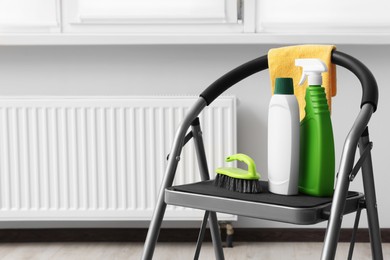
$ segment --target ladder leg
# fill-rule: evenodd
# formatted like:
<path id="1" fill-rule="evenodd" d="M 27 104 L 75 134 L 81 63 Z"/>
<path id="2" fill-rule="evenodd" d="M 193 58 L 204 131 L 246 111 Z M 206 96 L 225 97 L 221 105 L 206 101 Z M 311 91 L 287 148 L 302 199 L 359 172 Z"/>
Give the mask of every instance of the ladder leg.
<path id="1" fill-rule="evenodd" d="M 161 184 L 156 206 L 152 218 L 147 235 L 145 242 L 144 247 L 143 253 L 141 259 L 144 260 L 148 260 L 152 259 L 154 251 L 165 212 L 166 208 L 166 204 L 164 199 L 165 195 L 165 189 L 171 186 L 173 182 L 180 157 L 181 152 L 184 142 L 186 133 L 191 123 L 199 114 L 207 104 L 203 98 L 199 98 L 197 102 L 191 107 L 186 116 L 177 130 L 175 136 L 167 166 L 165 174 Z"/>
<path id="2" fill-rule="evenodd" d="M 348 192 L 350 181 L 350 174 L 353 167 L 357 144 L 373 112 L 372 106 L 363 106 L 344 144 L 339 170 L 336 182 L 335 192 L 334 192 L 330 214 L 326 232 L 324 242 L 321 258 L 323 260 L 330 260 L 335 258 L 343 215 L 345 204 L 345 200 Z"/>
<path id="3" fill-rule="evenodd" d="M 202 134 L 200 127 L 199 119 L 193 121 L 191 125 L 191 129 L 193 133 L 193 137 L 195 142 L 195 148 L 198 160 L 198 163 L 202 182 L 210 179 L 208 169 L 206 157 L 203 143 Z M 215 212 L 209 212 L 209 223 L 212 240 L 216 259 L 220 260 L 224 259 L 224 255 L 223 251 L 221 238 L 218 223 L 217 216 Z"/>
<path id="4" fill-rule="evenodd" d="M 171 163 L 168 165 L 167 172 L 165 175 L 163 182 L 161 186 L 160 191 L 158 198 L 156 207 L 154 211 L 153 215 L 148 231 L 144 246 L 143 254 L 141 260 L 148 260 L 152 259 L 154 251 L 157 241 L 165 212 L 167 206 L 164 200 L 165 189 L 171 186 L 173 182 L 174 177 L 177 165 L 177 160 L 173 159 L 170 159 Z"/>
<path id="5" fill-rule="evenodd" d="M 165 212 L 167 204 L 165 202 L 165 189 L 172 186 L 180 156 L 184 140 L 185 132 L 186 131 L 185 127 L 180 127 L 176 134 L 172 149 L 165 174 L 161 184 L 159 193 L 156 205 L 148 231 L 144 246 L 143 254 L 141 260 L 148 260 L 152 259 L 159 234 L 161 226 Z"/>
<path id="6" fill-rule="evenodd" d="M 330 215 L 326 231 L 323 249 L 322 251 L 321 260 L 331 260 L 335 258 L 336 251 L 339 238 L 339 234 L 341 226 L 345 201 L 349 186 L 349 180 L 348 176 L 346 172 L 341 173 L 340 171 L 336 184 L 336 187 L 339 186 L 335 191 L 331 209 L 331 215 Z"/>
<path id="7" fill-rule="evenodd" d="M 381 237 L 377 207 L 375 188 L 372 163 L 371 152 L 370 152 L 364 162 L 362 166 L 362 172 L 363 184 L 366 202 L 366 206 L 368 222 L 370 239 L 372 255 L 373 259 L 383 259 L 383 254 L 382 250 Z M 367 127 L 359 141 L 359 148 L 361 154 L 367 145 L 370 143 L 368 129 Z"/>
<path id="8" fill-rule="evenodd" d="M 221 238 L 220 231 L 217 218 L 216 212 L 210 212 L 209 221 L 210 230 L 213 244 L 215 256 L 217 260 L 224 260 L 224 256 Z"/>
<path id="9" fill-rule="evenodd" d="M 154 251 L 156 245 L 160 230 L 163 218 L 165 212 L 166 206 L 165 202 L 159 202 L 157 206 L 148 230 L 147 236 L 145 241 L 143 254 L 141 259 L 144 260 L 148 260 L 152 259 Z"/>
<path id="10" fill-rule="evenodd" d="M 209 211 L 205 211 L 203 220 L 202 222 L 200 231 L 198 237 L 195 254 L 194 256 L 194 260 L 198 260 L 199 258 L 201 248 L 204 237 L 205 232 L 207 223 L 209 216 Z"/>
<path id="11" fill-rule="evenodd" d="M 361 208 L 359 207 L 356 213 L 355 221 L 353 231 L 352 230 L 352 235 L 350 245 L 348 256 L 348 260 L 351 260 L 353 255 L 353 252 L 355 244 L 356 238 L 356 234 L 358 229 L 358 225 L 360 220 L 361 210 Z"/>

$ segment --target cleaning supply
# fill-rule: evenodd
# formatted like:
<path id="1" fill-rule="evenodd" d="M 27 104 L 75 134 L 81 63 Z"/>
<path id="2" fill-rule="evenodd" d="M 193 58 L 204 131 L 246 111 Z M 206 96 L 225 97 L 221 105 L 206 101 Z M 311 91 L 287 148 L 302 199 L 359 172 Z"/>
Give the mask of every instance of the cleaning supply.
<path id="1" fill-rule="evenodd" d="M 299 191 L 302 193 L 315 196 L 332 196 L 334 185 L 335 161 L 334 144 L 333 133 L 329 109 L 324 89 L 322 86 L 322 73 L 327 71 L 326 65 L 320 59 L 296 59 L 296 66 L 302 67 L 302 76 L 299 85 L 303 85 L 307 76 L 308 84 L 305 97 L 306 104 L 305 109 L 305 116 L 300 125 L 300 163 L 299 186 Z"/>
<path id="2" fill-rule="evenodd" d="M 300 131 L 299 108 L 297 100 L 294 94 L 293 78 L 276 78 L 274 92 L 269 104 L 268 125 L 268 177 L 269 191 L 273 193 L 284 195 L 294 195 L 298 194 L 299 162 L 299 145 Z"/>
<path id="3" fill-rule="evenodd" d="M 229 190 L 234 191 L 245 193 L 257 193 L 261 192 L 261 186 L 259 181 L 260 175 L 256 170 L 256 165 L 252 158 L 244 154 L 239 153 L 227 157 L 225 162 L 231 162 L 237 160 L 245 163 L 248 167 L 247 171 L 239 168 L 231 167 L 225 167 L 217 168 L 216 171 L 217 175 L 214 181 L 215 186 L 221 187 Z"/>
<path id="4" fill-rule="evenodd" d="M 298 45 L 294 46 L 290 46 L 270 49 L 268 53 L 268 63 L 272 94 L 274 92 L 273 88 L 275 87 L 275 79 L 279 77 L 292 77 L 294 82 L 299 82 L 301 75 L 301 69 L 295 66 L 295 60 L 305 58 L 317 58 L 322 60 L 327 66 L 329 72 L 323 75 L 323 82 L 322 86 L 325 88 L 329 109 L 331 111 L 332 98 L 336 95 L 337 88 L 336 83 L 336 65 L 332 63 L 331 59 L 332 55 L 332 51 L 337 48 L 333 45 Z M 296 85 L 294 88 L 294 93 L 297 98 L 300 109 L 300 121 L 305 117 L 305 110 L 304 112 L 305 103 L 306 85 L 304 88 Z"/>

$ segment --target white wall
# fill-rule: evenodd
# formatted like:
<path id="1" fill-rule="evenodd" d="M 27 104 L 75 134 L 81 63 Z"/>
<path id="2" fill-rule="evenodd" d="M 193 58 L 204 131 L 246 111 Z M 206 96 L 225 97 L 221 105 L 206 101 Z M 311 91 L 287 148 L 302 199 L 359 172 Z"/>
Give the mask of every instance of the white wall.
<path id="1" fill-rule="evenodd" d="M 212 82 L 229 70 L 247 61 L 266 53 L 268 49 L 276 46 L 262 45 L 258 46 L 250 45 L 208 46 L 92 46 L 0 47 L 0 95 L 174 95 L 197 95 Z M 390 228 L 390 207 L 387 201 L 390 179 L 387 162 L 390 146 L 390 126 L 388 114 L 390 110 L 390 89 L 389 67 L 390 46 L 345 46 L 339 45 L 338 49 L 354 56 L 359 59 L 369 67 L 376 77 L 380 88 L 378 112 L 372 117 L 370 134 L 374 143 L 373 158 L 381 227 Z M 247 79 L 227 92 L 238 96 L 238 151 L 254 156 L 260 172 L 266 173 L 267 108 L 270 96 L 270 89 L 268 73 L 262 72 Z M 336 157 L 340 156 L 344 138 L 348 132 L 359 109 L 361 92 L 358 80 L 344 69 L 340 68 L 338 72 L 338 94 L 333 100 L 333 121 L 336 145 Z M 280 227 L 284 225 L 240 217 L 236 227 Z M 147 223 L 108 223 L 104 226 L 147 227 Z M 62 223 L 71 226 L 102 226 L 102 223 L 73 223 Z M 362 190 L 360 173 L 351 186 L 356 190 Z M 168 223 L 164 226 L 198 226 L 198 223 Z M 353 216 L 347 216 L 344 222 L 344 227 L 352 227 Z M 58 223 L 42 223 L 34 226 L 58 226 Z M 18 227 L 32 225 L 17 223 Z M 364 216 L 362 226 L 367 226 Z"/>

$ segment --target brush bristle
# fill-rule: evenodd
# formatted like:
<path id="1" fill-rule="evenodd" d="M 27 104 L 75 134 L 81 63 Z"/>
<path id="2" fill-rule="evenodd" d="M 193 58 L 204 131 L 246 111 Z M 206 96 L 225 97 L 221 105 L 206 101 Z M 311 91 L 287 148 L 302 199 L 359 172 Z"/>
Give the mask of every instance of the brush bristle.
<path id="1" fill-rule="evenodd" d="M 243 193 L 260 193 L 262 190 L 260 183 L 260 181 L 256 180 L 250 180 L 238 179 L 230 177 L 226 175 L 221 174 L 217 174 L 215 179 L 214 181 L 214 185 L 218 187 L 224 188 L 231 191 L 235 191 Z"/>

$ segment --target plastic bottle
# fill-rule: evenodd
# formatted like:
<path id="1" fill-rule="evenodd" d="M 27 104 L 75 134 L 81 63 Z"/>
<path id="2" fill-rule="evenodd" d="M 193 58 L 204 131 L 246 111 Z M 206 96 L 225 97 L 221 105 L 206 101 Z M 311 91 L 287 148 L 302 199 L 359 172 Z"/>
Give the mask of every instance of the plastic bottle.
<path id="1" fill-rule="evenodd" d="M 320 59 L 297 59 L 294 65 L 303 67 L 303 73 L 299 85 L 302 85 L 308 76 L 308 85 L 305 97 L 306 104 L 305 109 L 305 116 L 300 125 L 300 163 L 299 186 L 299 192 L 314 196 L 332 196 L 334 189 L 335 159 L 333 133 L 330 113 L 324 88 L 322 86 L 322 72 L 328 71 L 326 66 Z"/>
<path id="2" fill-rule="evenodd" d="M 297 100 L 294 94 L 293 82 L 292 78 L 276 78 L 274 92 L 269 104 L 268 125 L 268 167 L 269 191 L 273 193 L 285 195 L 293 195 L 298 193 L 299 163 L 299 133 L 300 129 L 299 120 L 299 108 Z"/>

